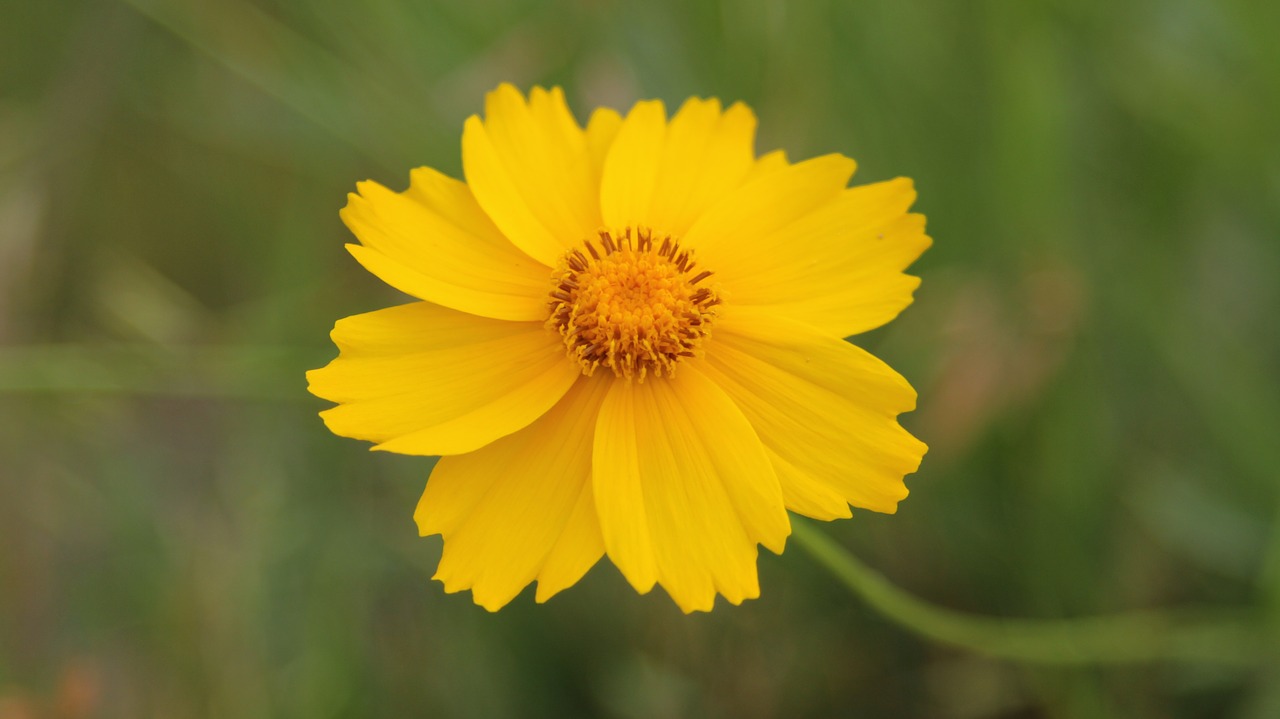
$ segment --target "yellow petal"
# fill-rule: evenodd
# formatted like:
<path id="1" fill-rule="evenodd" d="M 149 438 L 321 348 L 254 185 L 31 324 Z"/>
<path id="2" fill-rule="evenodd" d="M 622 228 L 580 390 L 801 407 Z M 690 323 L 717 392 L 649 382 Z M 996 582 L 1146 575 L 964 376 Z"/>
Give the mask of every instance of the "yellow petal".
<path id="1" fill-rule="evenodd" d="M 838 155 L 827 155 L 755 174 L 755 179 L 739 187 L 700 216 L 685 235 L 683 244 L 694 249 L 704 267 L 712 268 L 718 273 L 720 282 L 731 292 L 730 273 L 736 270 L 736 257 L 743 252 L 755 254 L 771 234 L 829 202 L 844 189 L 855 168 L 854 160 Z"/>
<path id="2" fill-rule="evenodd" d="M 565 360 L 563 342 L 540 323 L 508 322 L 464 314 L 429 303 L 416 303 L 340 320 L 333 335 L 343 352 L 326 367 L 307 373 L 312 393 L 340 404 L 320 414 L 335 434 L 382 443 L 374 449 L 421 455 L 457 454 L 472 451 L 530 424 L 557 402 L 580 375 L 578 366 Z"/>
<path id="3" fill-rule="evenodd" d="M 665 110 L 661 101 L 642 101 L 635 104 L 621 125 L 605 159 L 600 192 L 600 201 L 604 223 L 611 228 L 653 226 L 649 212 L 658 175 L 658 164 L 655 159 L 660 153 L 666 136 Z"/>
<path id="4" fill-rule="evenodd" d="M 575 584 L 604 555 L 604 545 L 595 503 L 593 485 L 590 478 L 589 454 L 590 437 L 588 443 L 588 465 L 581 493 L 570 516 L 537 577 L 536 601 L 542 603 L 559 592 Z M 594 408 L 590 415 L 594 421 L 598 408 Z"/>
<path id="5" fill-rule="evenodd" d="M 905 379 L 878 359 L 855 346 L 769 312 L 728 306 L 717 322 L 714 344 L 707 348 L 706 372 L 740 407 L 767 448 L 780 460 L 778 472 L 789 510 L 822 519 L 849 515 L 845 504 L 891 514 L 908 492 L 902 478 L 916 470 L 927 447 L 896 423 L 896 415 L 914 408 L 916 394 Z"/>
<path id="6" fill-rule="evenodd" d="M 662 233 L 682 235 L 701 214 L 736 188 L 755 164 L 753 149 L 756 121 L 754 114 L 744 105 L 737 103 L 722 112 L 719 100 L 690 98 L 667 124 L 660 102 L 639 102 L 628 116 L 608 161 L 602 187 L 602 205 L 606 222 L 612 227 L 646 225 Z"/>
<path id="7" fill-rule="evenodd" d="M 759 595 L 756 570 L 757 542 L 779 553 L 791 530 L 778 481 L 761 443 L 744 416 L 724 392 L 688 362 L 673 377 L 641 382 L 615 381 L 601 409 L 594 440 L 593 482 L 604 541 L 609 556 L 636 590 L 646 593 L 657 581 L 684 611 L 711 610 L 717 591 L 734 604 Z"/>
<path id="8" fill-rule="evenodd" d="M 783 150 L 774 150 L 758 158 L 744 179 L 743 184 L 753 182 L 761 177 L 786 168 L 790 165 Z"/>
<path id="9" fill-rule="evenodd" d="M 604 378 L 583 378 L 548 412 L 528 427 L 471 453 L 442 458 L 433 470 L 414 516 L 422 535 L 443 534 L 444 550 L 435 578 L 441 580 L 449 593 L 470 589 L 477 604 L 496 612 L 532 581 L 538 580 L 537 600 L 542 601 L 579 580 L 602 556 L 604 548 L 595 511 L 590 478 L 594 426 L 599 407 L 610 385 Z"/>
<path id="10" fill-rule="evenodd" d="M 513 86 L 505 83 L 487 95 L 484 121 L 474 115 L 466 121 L 463 136 L 463 162 L 466 179 L 480 205 L 512 243 L 543 263 L 552 267 L 567 248 L 594 234 L 601 224 L 596 178 L 587 137 L 569 111 L 559 87 L 548 91 L 534 87 L 527 102 Z"/>
<path id="11" fill-rule="evenodd" d="M 598 108 L 592 114 L 586 130 L 588 146 L 591 159 L 592 172 L 595 184 L 598 187 L 602 177 L 605 160 L 621 126 L 623 121 L 618 112 L 610 108 Z"/>
<path id="12" fill-rule="evenodd" d="M 719 100 L 691 98 L 678 111 L 669 125 L 651 210 L 654 225 L 681 237 L 698 217 L 740 185 L 755 163 L 754 148 L 756 121 L 754 113 L 742 103 L 735 103 L 722 113 Z"/>
<path id="13" fill-rule="evenodd" d="M 845 496 L 831 486 L 807 474 L 783 458 L 770 448 L 766 450 L 778 475 L 787 508 L 794 512 L 817 519 L 828 520 L 851 517 L 850 505 Z"/>
<path id="14" fill-rule="evenodd" d="M 909 304 L 919 280 L 902 272 L 930 245 L 922 215 L 906 213 L 916 196 L 910 179 L 900 179 L 847 189 L 821 207 L 751 243 L 744 243 L 726 267 L 717 267 L 720 281 L 730 288 L 735 305 L 766 305 L 779 314 L 794 318 L 840 338 L 869 330 L 889 322 Z"/>
<path id="15" fill-rule="evenodd" d="M 535 320 L 545 316 L 550 269 L 528 257 L 508 242 L 482 211 L 466 185 L 425 167 L 412 172 L 410 189 L 398 194 L 373 181 L 358 183 L 359 194 L 350 194 L 340 216 L 362 244 L 352 252 L 365 267 L 389 284 L 413 296 L 462 311 L 506 320 Z"/>

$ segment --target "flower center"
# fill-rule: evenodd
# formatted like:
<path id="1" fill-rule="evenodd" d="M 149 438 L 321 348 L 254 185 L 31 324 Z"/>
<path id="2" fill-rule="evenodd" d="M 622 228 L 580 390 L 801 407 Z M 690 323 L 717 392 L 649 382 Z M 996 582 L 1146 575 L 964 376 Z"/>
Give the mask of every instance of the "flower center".
<path id="1" fill-rule="evenodd" d="M 713 308 L 721 302 L 715 288 L 704 281 L 713 274 L 705 270 L 695 273 L 691 252 L 680 248 L 678 241 L 669 236 L 657 237 L 648 228 L 627 229 L 616 234 L 600 230 L 598 241 L 585 240 L 581 248 L 566 252 L 553 276 L 548 326 L 560 332 L 571 358 L 579 362 L 588 377 L 601 365 L 613 371 L 616 376 L 643 381 L 647 374 L 671 376 L 683 358 L 695 356 L 714 316 Z"/>

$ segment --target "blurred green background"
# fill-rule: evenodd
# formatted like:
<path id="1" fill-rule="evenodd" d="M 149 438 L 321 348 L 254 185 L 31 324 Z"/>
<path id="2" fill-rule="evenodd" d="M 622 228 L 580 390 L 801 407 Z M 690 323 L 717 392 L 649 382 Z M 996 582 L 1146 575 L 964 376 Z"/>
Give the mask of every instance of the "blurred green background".
<path id="1" fill-rule="evenodd" d="M 431 461 L 376 453 L 324 430 L 302 374 L 334 356 L 326 335 L 336 318 L 405 301 L 351 261 L 337 212 L 356 181 L 370 177 L 400 189 L 418 164 L 458 174 L 460 125 L 497 82 L 563 84 L 581 120 L 594 105 L 706 95 L 749 102 L 760 114 L 760 151 L 783 146 L 794 159 L 837 150 L 860 160 L 859 181 L 913 176 L 936 244 L 914 268 L 924 279 L 916 304 L 894 324 L 858 339 L 914 381 L 922 401 L 903 422 L 932 446 L 897 517 L 862 513 L 822 528 L 905 588 L 944 606 L 998 616 L 1063 617 L 1161 606 L 1241 607 L 1272 647 L 1280 641 L 1280 100 L 1280 5 L 1242 0 L 744 2 L 525 0 L 455 2 L 232 0 L 0 0 L 0 718 L 35 717 L 1094 717 L 1280 717 L 1280 650 L 1252 666 L 1174 663 L 1086 668 L 1023 666 L 925 642 L 871 612 L 794 545 L 783 557 L 762 554 L 762 599 L 686 618 L 661 592 L 637 597 L 608 563 L 543 607 L 527 593 L 494 616 L 431 581 L 440 539 L 418 539 L 411 516 Z"/>

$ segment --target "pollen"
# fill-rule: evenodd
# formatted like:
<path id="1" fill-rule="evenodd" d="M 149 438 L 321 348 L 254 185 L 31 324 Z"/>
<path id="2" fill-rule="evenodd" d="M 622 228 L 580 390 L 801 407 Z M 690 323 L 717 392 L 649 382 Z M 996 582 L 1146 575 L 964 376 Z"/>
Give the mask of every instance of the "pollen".
<path id="1" fill-rule="evenodd" d="M 592 376 L 602 366 L 621 378 L 643 381 L 648 375 L 671 377 L 681 361 L 698 355 L 721 300 L 711 279 L 713 272 L 696 268 L 691 251 L 680 247 L 677 238 L 657 235 L 647 228 L 627 228 L 617 234 L 603 230 L 563 256 L 553 277 L 547 325 L 562 335 L 569 357 L 582 365 L 584 375 Z"/>

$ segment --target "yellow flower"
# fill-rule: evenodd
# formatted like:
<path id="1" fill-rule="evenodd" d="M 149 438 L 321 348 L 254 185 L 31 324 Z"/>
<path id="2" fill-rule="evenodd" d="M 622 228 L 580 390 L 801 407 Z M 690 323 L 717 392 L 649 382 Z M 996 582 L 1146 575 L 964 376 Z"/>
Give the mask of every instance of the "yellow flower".
<path id="1" fill-rule="evenodd" d="M 471 589 L 476 603 L 495 611 L 535 580 L 539 602 L 576 583 L 605 553 L 639 593 L 660 584 L 684 611 L 710 610 L 718 593 L 734 604 L 758 596 L 757 544 L 780 554 L 791 528 L 787 510 L 819 519 L 850 517 L 850 505 L 890 514 L 908 493 L 902 478 L 917 469 L 926 447 L 898 425 L 896 415 L 914 408 L 915 392 L 898 373 L 843 338 L 886 324 L 910 303 L 919 280 L 902 272 L 930 245 L 921 215 L 907 213 L 916 193 L 907 178 L 848 188 L 856 163 L 837 154 L 790 164 L 781 152 L 754 156 L 755 116 L 745 105 L 691 98 L 668 120 L 661 101 L 638 102 L 624 118 L 611 109 L 597 109 L 584 130 L 570 112 L 559 89 L 534 88 L 527 98 L 505 83 L 486 97 L 485 116 L 467 119 L 462 139 L 465 184 L 426 167 L 412 171 L 409 189 L 399 194 L 371 181 L 360 183 L 340 216 L 361 242 L 347 247 L 365 268 L 392 286 L 422 301 L 341 319 L 332 334 L 341 356 L 308 376 L 312 393 L 338 404 L 320 414 L 334 434 L 377 442 L 372 449 L 440 457 L 414 515 L 421 535 L 442 534 L 445 548 L 436 576 L 449 592 Z"/>

